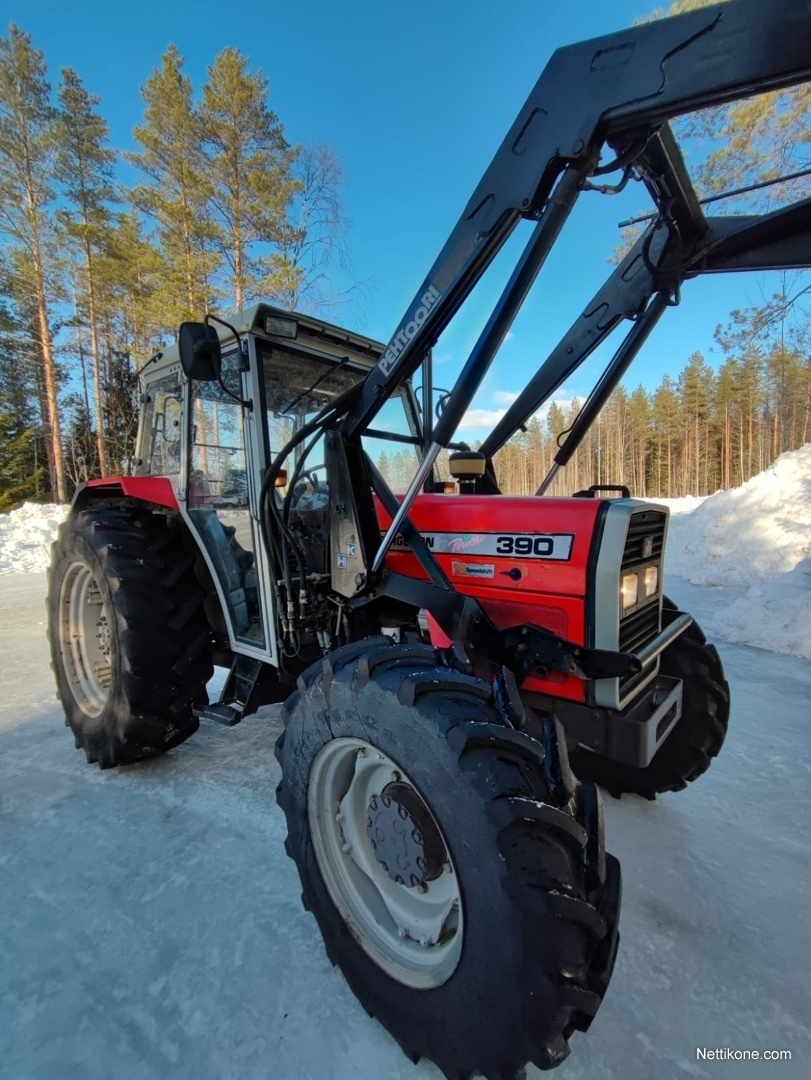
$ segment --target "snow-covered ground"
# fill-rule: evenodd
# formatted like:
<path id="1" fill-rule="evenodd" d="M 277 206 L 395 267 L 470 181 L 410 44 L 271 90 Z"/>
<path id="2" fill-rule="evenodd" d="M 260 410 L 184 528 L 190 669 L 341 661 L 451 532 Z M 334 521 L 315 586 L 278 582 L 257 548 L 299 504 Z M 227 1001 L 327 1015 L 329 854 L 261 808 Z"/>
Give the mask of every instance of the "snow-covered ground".
<path id="1" fill-rule="evenodd" d="M 0 586 L 0 986 L 0 1075 L 17 1080 L 443 1080 L 432 1064 L 412 1065 L 382 1028 L 366 1015 L 325 955 L 314 920 L 300 905 L 297 872 L 283 850 L 284 824 L 273 794 L 280 775 L 272 750 L 281 725 L 276 707 L 259 712 L 232 730 L 206 724 L 188 743 L 153 763 L 103 773 L 87 765 L 65 729 L 49 671 L 44 621 L 44 574 L 7 576 Z M 733 716 L 726 747 L 709 772 L 688 790 L 650 803 L 634 798 L 606 802 L 607 845 L 623 861 L 624 893 L 619 957 L 607 998 L 588 1034 L 572 1036 L 573 1055 L 555 1074 L 562 1080 L 598 1080 L 806 1078 L 811 1070 L 811 913 L 811 737 L 808 727 L 811 663 L 746 647 L 720 646 L 733 693 Z M 792 1051 L 790 1063 L 697 1061 L 697 1047 Z M 673 579 L 672 596 L 703 622 L 712 610 L 712 593 Z M 498 936 L 493 927 L 493 962 L 498 963 Z"/>
<path id="2" fill-rule="evenodd" d="M 207 724 L 186 744 L 153 763 L 102 773 L 74 749 L 55 698 L 45 639 L 45 575 L 42 571 L 62 509 L 26 507 L 0 521 L 0 619 L 0 990 L 0 1074 L 12 1080 L 231 1080 L 442 1080 L 432 1064 L 412 1065 L 380 1026 L 368 1017 L 325 956 L 313 918 L 300 907 L 298 875 L 283 850 L 284 822 L 273 795 L 279 776 L 272 750 L 280 725 L 277 708 L 264 709 L 231 731 Z M 633 798 L 606 802 L 607 847 L 622 860 L 625 884 L 620 953 L 609 993 L 588 1035 L 572 1037 L 573 1056 L 556 1073 L 563 1080 L 647 1080 L 651 1077 L 805 1077 L 811 1074 L 811 916 L 807 899 L 811 892 L 811 669 L 808 630 L 811 619 L 811 448 L 806 446 L 739 490 L 672 504 L 667 591 L 717 638 L 732 690 L 733 710 L 727 745 L 708 773 L 686 791 L 649 803 Z M 790 1050 L 793 1060 L 776 1063 L 698 1060 L 699 1049 Z M 738 640 L 766 644 L 773 652 L 728 642 Z"/>

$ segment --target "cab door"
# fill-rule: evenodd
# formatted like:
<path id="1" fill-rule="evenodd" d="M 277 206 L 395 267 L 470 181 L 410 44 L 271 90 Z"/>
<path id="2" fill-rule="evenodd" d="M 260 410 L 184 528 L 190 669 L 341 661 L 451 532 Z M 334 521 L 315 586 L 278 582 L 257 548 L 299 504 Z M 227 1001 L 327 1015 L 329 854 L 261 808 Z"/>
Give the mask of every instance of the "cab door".
<path id="1" fill-rule="evenodd" d="M 254 371 L 244 371 L 240 351 L 235 348 L 222 354 L 222 386 L 217 382 L 191 381 L 187 387 L 188 455 L 184 455 L 185 472 L 181 488 L 181 512 L 199 544 L 213 578 L 225 617 L 232 650 L 276 664 L 278 660 L 271 588 L 259 525 L 259 479 L 266 464 L 255 411 L 240 402 L 259 402 Z"/>

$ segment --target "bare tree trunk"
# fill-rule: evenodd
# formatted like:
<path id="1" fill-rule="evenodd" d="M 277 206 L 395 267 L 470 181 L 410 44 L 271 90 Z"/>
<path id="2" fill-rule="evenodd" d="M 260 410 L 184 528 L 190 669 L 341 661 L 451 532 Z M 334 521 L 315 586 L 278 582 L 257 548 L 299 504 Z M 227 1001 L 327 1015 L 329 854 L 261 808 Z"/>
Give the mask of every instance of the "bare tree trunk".
<path id="1" fill-rule="evenodd" d="M 234 268 L 235 290 L 235 302 L 237 311 L 242 311 L 244 300 L 244 280 L 243 251 L 241 243 L 237 237 L 234 247 Z"/>
<path id="2" fill-rule="evenodd" d="M 186 262 L 187 294 L 190 315 L 195 314 L 195 305 L 194 286 L 191 262 L 191 249 L 188 237 L 184 237 L 184 242 Z"/>
<path id="3" fill-rule="evenodd" d="M 85 265 L 87 276 L 88 313 L 90 332 L 94 387 L 94 400 L 96 416 L 96 440 L 100 474 L 105 478 L 109 473 L 106 444 L 104 436 L 104 423 L 102 399 L 100 352 L 96 319 L 95 293 L 90 246 L 89 241 L 85 235 L 84 245 Z"/>
<path id="4" fill-rule="evenodd" d="M 34 254 L 34 267 L 38 322 L 42 358 L 46 408 L 46 443 L 51 449 L 55 494 L 58 502 L 63 503 L 67 502 L 67 490 L 60 420 L 58 409 L 58 390 L 50 327 L 48 317 L 47 303 L 39 243 L 35 241 Z"/>

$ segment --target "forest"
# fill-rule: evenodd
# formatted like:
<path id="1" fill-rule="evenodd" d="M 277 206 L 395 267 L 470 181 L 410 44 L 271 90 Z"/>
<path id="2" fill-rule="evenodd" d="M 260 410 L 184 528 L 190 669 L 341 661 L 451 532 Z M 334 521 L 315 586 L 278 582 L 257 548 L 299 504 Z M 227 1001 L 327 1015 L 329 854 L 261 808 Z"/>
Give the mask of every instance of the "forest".
<path id="1" fill-rule="evenodd" d="M 337 291 L 334 270 L 348 265 L 348 228 L 341 201 L 341 165 L 331 148 L 292 145 L 269 103 L 269 80 L 237 50 L 227 47 L 212 61 L 203 87 L 193 87 L 178 49 L 170 45 L 141 89 L 144 109 L 129 152 L 114 150 L 100 104 L 75 71 L 65 67 L 52 87 L 45 57 L 24 30 L 14 26 L 0 40 L 0 512 L 28 500 L 65 502 L 79 481 L 129 470 L 139 408 L 136 366 L 174 337 L 180 321 L 213 309 L 234 310 L 261 300 L 351 323 L 347 305 L 363 284 Z M 810 280 L 805 272 L 763 277 L 760 304 L 719 316 L 714 366 L 696 351 L 656 388 L 618 388 L 552 493 L 563 494 L 596 483 L 626 484 L 636 496 L 702 495 L 740 484 L 811 437 Z M 713 196 L 764 181 L 769 185 L 728 201 L 724 212 L 760 212 L 808 194 L 809 87 L 802 86 L 686 117 L 679 130 L 700 195 Z M 549 468 L 560 436 L 571 426 L 582 401 L 562 407 L 554 403 L 498 454 L 496 466 L 503 491 L 532 494 Z M 402 487 L 413 467 L 409 454 L 387 454 L 380 464 L 395 487 Z M 677 0 L 670 12 L 702 6 L 706 0 Z M 805 170 L 806 174 L 776 185 L 771 180 Z"/>
<path id="2" fill-rule="evenodd" d="M 677 379 L 667 375 L 652 393 L 641 386 L 630 392 L 622 385 L 614 392 L 566 469 L 549 488 L 549 494 L 562 495 L 596 484 L 625 484 L 634 496 L 663 498 L 706 494 L 740 485 L 769 466 L 782 452 L 800 447 L 811 439 L 811 358 L 800 349 L 789 349 L 775 342 L 767 349 L 748 347 L 741 355 L 729 354 L 716 372 L 699 351 L 691 355 Z M 500 486 L 506 494 L 533 495 L 553 463 L 559 439 L 572 425 L 583 403 L 575 399 L 564 407 L 554 402 L 544 414 L 536 417 L 496 455 L 494 462 Z M 399 450 L 377 463 L 396 491 L 404 491 L 415 470 L 413 454 Z M 446 465 L 442 478 L 450 478 Z"/>
<path id="3" fill-rule="evenodd" d="M 811 360 L 804 352 L 774 343 L 765 349 L 752 347 L 726 357 L 716 372 L 698 351 L 690 356 L 679 377 L 665 376 L 653 393 L 640 386 L 631 392 L 618 386 L 565 472 L 554 481 L 549 493 L 562 495 L 596 484 L 624 484 L 638 497 L 674 497 L 706 494 L 740 485 L 769 466 L 782 452 L 800 447 L 811 438 Z M 495 459 L 501 488 L 513 494 L 534 494 L 552 463 L 559 437 L 572 425 L 581 405 L 575 400 L 565 410 L 553 402 L 544 421 L 536 417 Z"/>
<path id="4" fill-rule="evenodd" d="M 0 37 L 0 511 L 29 500 L 65 502 L 80 480 L 128 471 L 137 426 L 138 390 L 135 366 L 174 338 L 180 322 L 214 309 L 236 310 L 263 299 L 289 309 L 326 311 L 347 301 L 362 284 L 336 293 L 331 270 L 346 263 L 346 221 L 341 201 L 342 168 L 330 147 L 293 146 L 268 102 L 269 82 L 237 49 L 224 48 L 215 59 L 199 92 L 184 73 L 181 53 L 171 45 L 141 89 L 144 117 L 132 134 L 136 150 L 120 154 L 110 145 L 109 128 L 95 97 L 72 68 L 63 69 L 55 91 L 50 84 L 45 57 L 26 32 L 13 24 L 7 37 Z"/>

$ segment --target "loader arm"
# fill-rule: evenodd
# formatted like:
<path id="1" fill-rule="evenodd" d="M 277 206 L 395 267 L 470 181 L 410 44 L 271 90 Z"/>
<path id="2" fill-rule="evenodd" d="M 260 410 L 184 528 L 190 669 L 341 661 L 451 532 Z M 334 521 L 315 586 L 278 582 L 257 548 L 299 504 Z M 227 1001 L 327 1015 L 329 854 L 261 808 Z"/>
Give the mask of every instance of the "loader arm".
<path id="1" fill-rule="evenodd" d="M 751 93 L 784 88 L 807 80 L 811 75 L 811 57 L 806 46 L 811 34 L 811 0 L 733 0 L 727 3 L 632 28 L 555 51 L 436 260 L 343 423 L 344 437 L 354 439 L 366 429 L 397 385 L 414 372 L 428 348 L 434 344 L 521 219 L 540 219 L 563 169 L 571 165 L 584 179 L 595 167 L 606 142 L 617 152 L 617 161 L 638 159 L 651 142 L 649 166 L 652 173 L 671 167 L 670 140 L 651 139 L 667 120 L 698 108 L 722 105 Z M 708 228 L 685 172 L 684 183 L 665 193 L 674 204 L 670 212 L 682 224 L 692 222 L 694 234 L 680 237 L 684 245 Z M 448 407 L 470 401 L 486 369 L 488 359 L 483 357 L 480 370 L 459 381 Z"/>
<path id="2" fill-rule="evenodd" d="M 428 479 L 441 447 L 447 447 L 583 189 L 610 192 L 590 178 L 619 171 L 621 188 L 632 178 L 643 181 L 656 206 L 656 217 L 646 233 L 484 444 L 488 460 L 577 365 L 624 320 L 643 320 L 647 327 L 632 326 L 556 459 L 555 470 L 564 465 L 669 302 L 677 303 L 683 281 L 709 271 L 811 265 L 807 209 L 801 204 L 774 215 L 750 218 L 736 226 L 705 217 L 668 121 L 684 113 L 809 81 L 811 60 L 805 45 L 811 32 L 811 0 L 775 0 L 766 7 L 758 0 L 734 0 L 561 49 L 554 53 L 379 360 L 337 426 L 356 475 L 367 477 L 355 494 L 354 528 L 370 540 L 352 578 L 361 594 L 377 583 L 388 550 L 407 518 L 411 504 Z M 369 471 L 359 439 L 400 383 L 413 374 L 522 218 L 536 221 L 535 229 L 483 332 L 467 360 L 426 445 L 424 458 L 385 536 L 378 545 Z M 418 552 L 423 568 L 431 575 L 432 556 L 427 550 Z M 499 491 L 489 464 L 489 492 Z M 543 493 L 555 474 L 551 472 L 538 491 Z M 610 162 L 600 158 L 608 145 Z"/>

